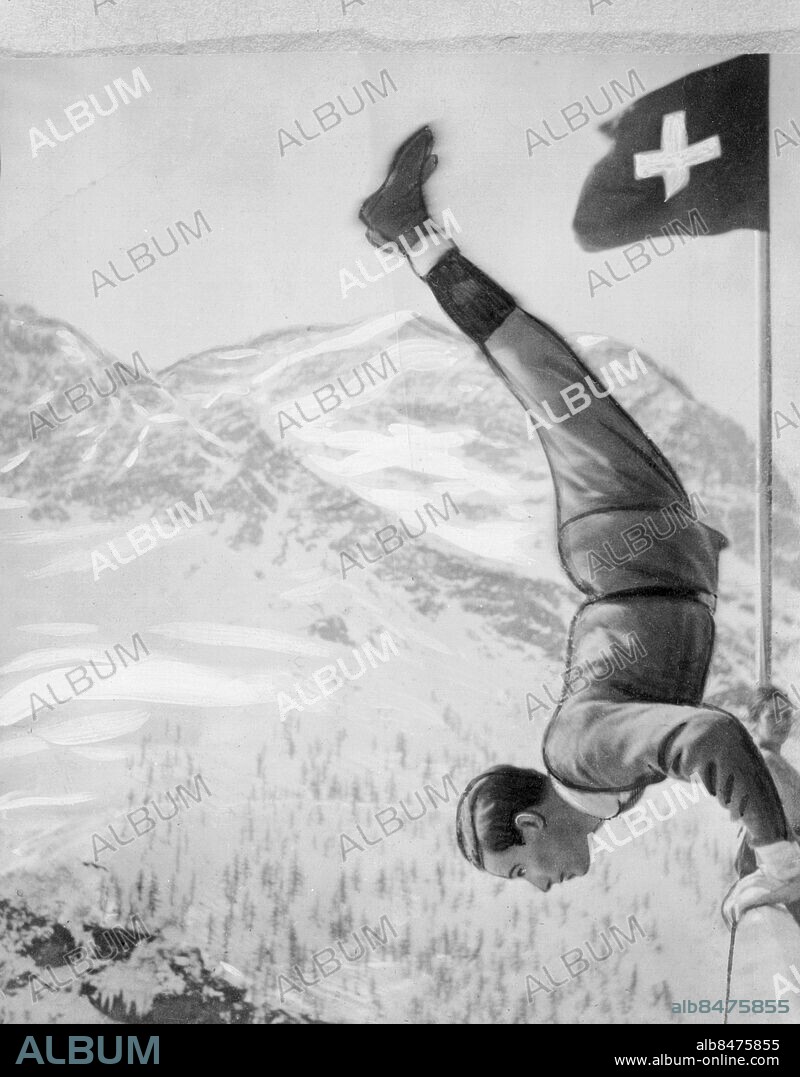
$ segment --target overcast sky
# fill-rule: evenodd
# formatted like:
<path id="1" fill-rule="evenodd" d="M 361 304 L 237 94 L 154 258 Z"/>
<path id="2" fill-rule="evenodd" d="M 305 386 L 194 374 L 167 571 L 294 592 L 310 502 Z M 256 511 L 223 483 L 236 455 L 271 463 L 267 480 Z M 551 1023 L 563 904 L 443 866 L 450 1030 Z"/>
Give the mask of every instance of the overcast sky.
<path id="1" fill-rule="evenodd" d="M 620 252 L 588 254 L 573 240 L 571 221 L 581 183 L 608 144 L 594 122 L 551 145 L 527 150 L 525 129 L 568 131 L 558 111 L 588 95 L 600 106 L 612 80 L 627 88 L 633 69 L 647 90 L 728 56 L 596 56 L 315 54 L 309 53 L 219 56 L 115 56 L 70 60 L 2 61 L 2 237 L 0 271 L 5 297 L 72 322 L 119 357 L 138 349 L 154 369 L 214 344 L 234 344 L 258 333 L 296 326 L 350 322 L 393 309 L 414 309 L 442 319 L 425 288 L 404 268 L 342 298 L 340 270 L 356 271 L 358 258 L 375 274 L 376 263 L 355 216 L 360 200 L 375 187 L 396 144 L 423 121 L 435 125 L 440 166 L 430 185 L 432 207 L 451 209 L 462 229 L 459 241 L 466 254 L 492 272 L 531 310 L 553 321 L 559 329 L 613 335 L 651 353 L 686 381 L 695 394 L 754 430 L 757 330 L 752 233 L 740 232 L 693 242 L 591 298 L 587 274 L 607 257 L 621 277 L 625 265 Z M 800 149 L 787 145 L 778 159 L 772 151 L 776 376 L 775 407 L 797 398 L 795 353 L 799 342 L 796 272 L 800 235 L 796 202 Z M 69 130 L 63 109 L 110 84 L 139 66 L 152 89 L 70 139 L 31 153 L 30 128 Z M 123 252 L 155 235 L 168 251 L 167 225 L 191 220 L 200 209 L 212 231 L 127 282 L 94 294 L 91 270 L 133 272 Z M 397 88 L 319 137 L 279 153 L 278 129 L 319 133 L 311 110 L 341 93 L 354 109 L 353 87 L 368 79 L 378 86 L 384 68 Z M 773 59 L 772 122 L 800 142 L 792 126 L 800 66 L 793 56 Z M 778 445 L 787 468 L 798 469 L 800 432 L 788 429 Z"/>

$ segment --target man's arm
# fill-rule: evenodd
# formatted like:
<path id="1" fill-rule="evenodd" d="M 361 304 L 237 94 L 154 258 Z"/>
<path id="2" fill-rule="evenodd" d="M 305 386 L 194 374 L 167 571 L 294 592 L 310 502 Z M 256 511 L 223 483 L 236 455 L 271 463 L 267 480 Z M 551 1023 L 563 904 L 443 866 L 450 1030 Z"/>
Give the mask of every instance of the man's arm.
<path id="1" fill-rule="evenodd" d="M 654 703 L 584 703 L 590 710 L 574 723 L 578 743 L 573 743 L 574 763 L 566 772 L 585 788 L 632 790 L 670 775 L 688 781 L 696 775 L 712 795 L 727 808 L 734 819 L 745 824 L 756 857 L 757 869 L 733 886 L 722 904 L 722 914 L 728 923 L 735 923 L 747 909 L 767 904 L 790 904 L 800 900 L 800 849 L 789 829 L 774 781 L 757 748 L 744 726 L 729 713 L 709 707 L 700 708 Z M 571 739 L 555 733 L 552 747 L 561 752 Z M 571 723 L 564 707 L 556 723 L 569 732 Z M 554 760 L 556 776 L 559 769 L 548 744 L 548 765 Z"/>
<path id="2" fill-rule="evenodd" d="M 789 831 L 778 793 L 765 762 L 744 726 L 732 715 L 712 707 L 697 707 L 645 702 L 588 702 L 567 704 L 559 714 L 546 745 L 547 760 L 556 775 L 584 789 L 609 790 L 631 790 L 670 776 L 688 781 L 696 775 L 710 793 L 729 811 L 734 820 L 743 822 L 754 848 L 788 840 Z"/>
<path id="3" fill-rule="evenodd" d="M 768 768 L 753 740 L 741 722 L 727 712 L 704 707 L 683 723 L 663 741 L 658 752 L 667 773 L 687 781 L 697 775 L 705 787 L 730 813 L 733 819 L 743 823 L 755 848 L 790 839 L 789 830 L 778 791 Z"/>

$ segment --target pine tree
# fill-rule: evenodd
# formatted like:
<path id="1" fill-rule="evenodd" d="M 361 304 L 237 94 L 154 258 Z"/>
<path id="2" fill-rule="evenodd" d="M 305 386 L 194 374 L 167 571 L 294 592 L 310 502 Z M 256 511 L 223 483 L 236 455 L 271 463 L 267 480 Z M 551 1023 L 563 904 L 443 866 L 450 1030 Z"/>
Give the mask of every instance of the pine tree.
<path id="1" fill-rule="evenodd" d="M 157 912 L 159 904 L 159 887 L 157 879 L 154 873 L 151 873 L 151 879 L 147 902 L 147 909 L 149 914 L 154 917 Z"/>

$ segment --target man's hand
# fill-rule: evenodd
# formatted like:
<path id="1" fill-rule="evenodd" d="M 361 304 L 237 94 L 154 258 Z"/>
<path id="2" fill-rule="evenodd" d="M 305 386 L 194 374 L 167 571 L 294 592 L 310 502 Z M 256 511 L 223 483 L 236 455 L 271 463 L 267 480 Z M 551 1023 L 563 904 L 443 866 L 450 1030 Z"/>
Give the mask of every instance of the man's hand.
<path id="1" fill-rule="evenodd" d="M 746 910 L 765 905 L 777 905 L 800 900 L 800 848 L 795 841 L 781 841 L 768 846 L 757 847 L 755 851 L 758 869 L 737 882 L 726 895 L 722 905 L 722 915 L 728 926 L 736 925 Z"/>

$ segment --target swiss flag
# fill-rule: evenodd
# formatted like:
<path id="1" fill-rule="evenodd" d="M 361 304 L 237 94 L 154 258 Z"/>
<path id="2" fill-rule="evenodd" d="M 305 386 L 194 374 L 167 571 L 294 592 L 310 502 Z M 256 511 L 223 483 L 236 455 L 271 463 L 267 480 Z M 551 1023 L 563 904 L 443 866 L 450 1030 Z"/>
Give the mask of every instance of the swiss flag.
<path id="1" fill-rule="evenodd" d="M 769 230 L 769 144 L 768 111 L 769 59 L 765 54 L 747 54 L 693 73 L 642 97 L 601 129 L 615 144 L 591 171 L 582 189 L 573 223 L 579 243 L 586 250 L 604 250 L 640 240 L 693 210 L 698 211 L 710 235 L 741 228 Z"/>

